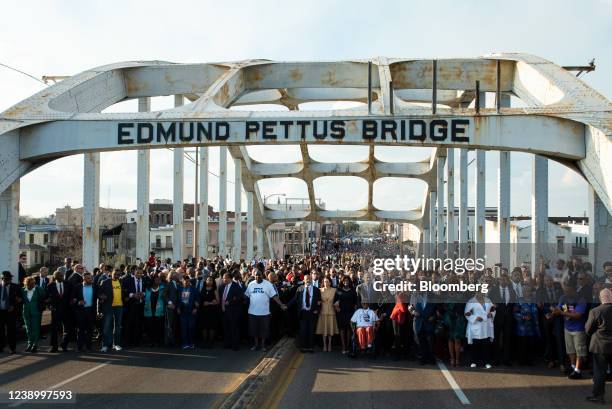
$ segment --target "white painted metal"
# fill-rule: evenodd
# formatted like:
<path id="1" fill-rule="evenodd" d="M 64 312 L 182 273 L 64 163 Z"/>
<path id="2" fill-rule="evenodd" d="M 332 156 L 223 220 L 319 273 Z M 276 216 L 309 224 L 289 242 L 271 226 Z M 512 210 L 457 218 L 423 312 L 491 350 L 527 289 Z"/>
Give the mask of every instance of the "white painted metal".
<path id="1" fill-rule="evenodd" d="M 142 149 L 137 151 L 137 192 L 136 247 L 136 257 L 143 261 L 147 259 L 149 255 L 150 245 L 150 237 L 149 204 L 150 182 L 150 150 L 146 149 Z M 138 112 L 146 112 L 150 111 L 150 97 L 143 97 L 138 99 Z"/>
<path id="2" fill-rule="evenodd" d="M 475 218 L 474 228 L 475 258 L 483 258 L 485 254 L 486 231 L 485 227 L 486 191 L 486 152 L 483 150 L 476 150 L 475 185 Z"/>
<path id="3" fill-rule="evenodd" d="M 0 271 L 10 271 L 13 275 L 12 282 L 18 283 L 17 267 L 19 250 L 19 215 L 20 193 L 20 181 L 18 180 L 0 194 Z"/>
<path id="4" fill-rule="evenodd" d="M 256 238 L 257 242 L 256 257 L 260 258 L 264 257 L 264 228 L 261 226 L 257 226 L 256 231 Z"/>
<path id="5" fill-rule="evenodd" d="M 429 238 L 429 257 L 435 257 L 436 253 L 437 231 L 437 217 L 436 213 L 437 195 L 437 191 L 429 191 L 429 220 L 430 224 L 429 233 L 430 237 Z"/>
<path id="6" fill-rule="evenodd" d="M 454 172 L 455 174 L 454 165 L 454 149 L 448 149 L 446 161 L 447 169 L 446 194 L 446 227 L 447 225 L 446 234 L 446 253 L 447 257 L 452 257 L 455 253 L 455 238 L 456 234 L 455 230 L 454 213 L 455 209 L 454 190 Z"/>
<path id="7" fill-rule="evenodd" d="M 510 152 L 499 152 L 499 158 L 498 181 L 498 240 L 499 246 L 500 262 L 504 268 L 510 269 L 510 182 Z"/>
<path id="8" fill-rule="evenodd" d="M 208 191 L 209 149 L 205 147 L 200 148 L 199 177 L 199 217 L 198 221 L 199 225 L 198 232 L 198 254 L 202 257 L 208 257 L 208 245 L 209 241 L 208 226 Z"/>
<path id="9" fill-rule="evenodd" d="M 242 219 L 241 215 L 242 211 L 242 160 L 234 158 L 235 174 L 234 193 L 235 191 L 234 212 L 235 216 L 234 220 L 233 241 L 233 256 L 234 260 L 241 260 L 242 238 Z"/>
<path id="10" fill-rule="evenodd" d="M 226 244 L 227 236 L 227 147 L 220 147 L 219 190 L 219 217 L 218 240 L 218 255 L 225 257 L 227 254 Z"/>
<path id="11" fill-rule="evenodd" d="M 444 213 L 445 209 L 444 202 L 444 175 L 445 157 L 438 157 L 436 162 L 437 168 L 437 224 L 436 253 L 437 257 L 443 257 L 444 242 L 445 222 Z"/>
<path id="12" fill-rule="evenodd" d="M 511 156 L 509 151 L 499 152 L 499 169 L 498 186 L 499 190 L 498 199 L 498 229 L 499 245 L 500 263 L 510 271 L 510 233 L 511 199 L 510 195 L 511 189 Z M 510 99 L 509 95 L 501 94 L 500 106 L 504 108 L 510 106 Z"/>
<path id="13" fill-rule="evenodd" d="M 460 186 L 459 193 L 460 197 L 459 214 L 459 249 L 461 257 L 466 257 L 468 245 L 468 230 L 469 232 L 467 207 L 468 201 L 468 151 L 465 149 L 459 149 L 459 176 Z"/>
<path id="14" fill-rule="evenodd" d="M 173 153 L 173 164 L 174 168 L 173 177 L 173 232 L 172 247 L 173 260 L 183 260 L 183 253 L 184 233 L 183 229 L 184 215 L 184 148 L 175 147 Z M 183 95 L 175 95 L 174 102 L 175 107 L 179 107 L 183 105 L 184 101 Z"/>
<path id="15" fill-rule="evenodd" d="M 100 153 L 95 152 L 84 154 L 84 161 L 83 198 L 83 221 L 82 232 L 83 236 L 82 243 L 83 256 L 82 259 L 84 267 L 90 271 L 99 264 L 100 248 L 99 204 L 100 198 Z"/>
<path id="16" fill-rule="evenodd" d="M 604 277 L 603 267 L 603 263 L 607 261 L 612 261 L 612 215 L 607 210 L 593 188 L 589 188 L 589 205 L 588 209 L 589 221 L 589 260 L 592 264 L 594 273 L 599 277 Z"/>
<path id="17" fill-rule="evenodd" d="M 253 259 L 254 255 L 254 196 L 253 192 L 246 191 L 247 205 L 247 218 L 246 241 L 246 254 L 245 259 L 249 261 Z"/>
<path id="18" fill-rule="evenodd" d="M 532 193 L 531 191 L 532 205 L 531 209 L 532 215 L 531 231 L 532 243 L 531 258 L 532 274 L 535 274 L 539 265 L 540 255 L 549 261 L 551 252 L 549 246 L 557 244 L 549 242 L 548 235 L 548 160 L 544 157 L 538 155 L 534 155 L 532 165 Z"/>
<path id="19" fill-rule="evenodd" d="M 242 177 L 245 191 L 254 193 L 254 224 L 267 226 L 286 217 L 264 206 L 256 182 L 262 178 L 295 176 L 307 182 L 311 211 L 287 213 L 286 218 L 317 221 L 348 218 L 412 223 L 421 229 L 427 206 L 401 212 L 380 211 L 372 205 L 373 181 L 384 176 L 414 177 L 425 181 L 432 188 L 436 183 L 436 158 L 453 148 L 528 152 L 562 160 L 579 168 L 608 211 L 612 210 L 612 134 L 611 127 L 612 107 L 609 101 L 557 65 L 537 57 L 524 54 L 494 54 L 482 58 L 437 60 L 438 102 L 449 107 L 439 106 L 434 117 L 429 109 L 409 102 L 428 102 L 431 94 L 431 60 L 377 58 L 371 61 L 378 67 L 371 79 L 376 97 L 369 116 L 366 106 L 345 110 L 327 110 L 305 115 L 297 110 L 298 105 L 305 102 L 341 99 L 366 103 L 367 61 L 317 62 L 275 62 L 259 60 L 209 64 L 176 64 L 157 61 L 120 63 L 92 69 L 50 87 L 0 114 L 0 191 L 4 191 L 26 173 L 57 158 L 73 154 L 111 150 L 165 148 L 223 145 L 228 146 L 233 157 L 242 159 Z M 462 119 L 469 123 L 466 135 L 470 141 L 393 138 L 363 139 L 363 121 L 373 120 L 380 128 L 384 121 L 409 119 L 426 121 Z M 311 143 L 335 145 L 340 141 L 329 137 L 319 141 L 309 130 L 304 137 L 296 123 L 301 120 L 345 120 L 346 133 L 341 143 L 370 146 L 370 155 L 365 163 L 320 163 L 307 156 L 307 145 Z M 312 180 L 323 175 L 364 177 L 369 183 L 367 209 L 351 212 L 316 209 Z M 200 141 L 188 138 L 141 143 L 133 137 L 137 124 L 167 126 L 174 123 L 179 137 L 191 124 L 226 121 L 229 132 L 227 138 Z M 157 95 L 184 95 L 194 103 L 163 111 L 122 114 L 100 113 L 104 108 L 126 99 L 139 98 L 141 103 Z M 245 144 L 300 144 L 305 155 L 302 163 L 261 164 L 249 158 L 244 148 Z M 149 244 L 148 219 L 148 154 L 139 154 L 139 172 L 137 256 L 146 259 Z M 433 146 L 436 152 L 429 161 L 408 164 L 380 162 L 373 157 L 374 145 L 403 146 Z M 501 113 L 483 107 L 479 115 L 469 105 L 474 96 L 474 84 L 478 79 L 482 93 L 496 91 L 498 60 L 501 68 L 499 83 L 503 98 Z M 288 133 L 275 139 L 264 138 L 262 127 L 247 139 L 244 132 L 247 121 L 284 121 L 294 123 Z M 228 110 L 231 105 L 274 103 L 290 108 L 288 112 L 243 112 Z M 436 186 L 438 207 L 435 237 L 443 244 L 443 190 Z M 124 122 L 134 126 L 127 135 L 134 143 L 118 144 L 118 128 Z M 506 104 L 511 94 L 520 98 L 527 106 L 513 109 Z M 13 258 L 5 260 L 0 255 L 0 264 L 11 265 Z M 395 91 L 392 96 L 388 84 L 392 81 Z M 395 115 L 390 117 L 392 100 Z M 477 231 L 474 239 L 481 242 Z"/>

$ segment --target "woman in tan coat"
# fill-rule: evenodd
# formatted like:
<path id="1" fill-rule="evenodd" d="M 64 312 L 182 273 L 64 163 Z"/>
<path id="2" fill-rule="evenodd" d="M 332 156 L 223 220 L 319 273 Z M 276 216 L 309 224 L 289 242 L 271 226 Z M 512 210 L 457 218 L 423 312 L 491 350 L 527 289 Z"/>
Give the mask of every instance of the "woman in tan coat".
<path id="1" fill-rule="evenodd" d="M 331 342 L 333 335 L 338 334 L 339 333 L 336 318 L 336 312 L 334 308 L 334 305 L 336 293 L 336 289 L 331 286 L 331 281 L 329 277 L 325 277 L 323 280 L 323 287 L 320 289 L 321 293 L 321 308 L 317 325 L 316 332 L 317 334 L 322 335 L 323 341 L 323 351 L 331 352 Z"/>

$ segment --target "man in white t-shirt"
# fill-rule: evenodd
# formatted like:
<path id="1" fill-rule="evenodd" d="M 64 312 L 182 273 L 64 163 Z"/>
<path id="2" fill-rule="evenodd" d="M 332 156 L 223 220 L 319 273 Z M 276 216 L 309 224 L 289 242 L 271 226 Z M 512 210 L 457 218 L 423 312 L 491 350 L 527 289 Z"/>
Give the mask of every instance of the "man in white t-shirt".
<path id="1" fill-rule="evenodd" d="M 249 307 L 248 311 L 249 321 L 249 332 L 254 338 L 254 346 L 250 349 L 255 351 L 260 348 L 266 352 L 265 341 L 269 336 L 270 316 L 270 311 L 269 304 L 271 298 L 284 310 L 286 309 L 285 305 L 280 301 L 277 291 L 273 284 L 268 281 L 263 279 L 263 275 L 262 271 L 258 269 L 255 274 L 255 279 L 249 283 L 245 291 L 245 295 L 249 298 Z"/>
<path id="2" fill-rule="evenodd" d="M 378 318 L 375 312 L 369 308 L 369 304 L 366 302 L 362 302 L 362 308 L 356 310 L 351 319 L 352 325 L 356 332 L 359 349 L 362 350 L 371 349 L 374 338 L 374 331 L 376 326 L 378 326 Z"/>

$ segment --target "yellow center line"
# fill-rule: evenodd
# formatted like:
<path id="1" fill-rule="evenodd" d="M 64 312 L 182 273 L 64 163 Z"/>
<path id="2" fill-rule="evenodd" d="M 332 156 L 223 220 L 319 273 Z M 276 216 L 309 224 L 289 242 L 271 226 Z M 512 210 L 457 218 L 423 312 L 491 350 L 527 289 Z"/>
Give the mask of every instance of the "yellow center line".
<path id="1" fill-rule="evenodd" d="M 294 377 L 304 358 L 304 353 L 296 353 L 287 367 L 283 371 L 279 378 L 281 380 L 272 392 L 269 397 L 262 406 L 263 409 L 276 409 L 279 405 Z"/>

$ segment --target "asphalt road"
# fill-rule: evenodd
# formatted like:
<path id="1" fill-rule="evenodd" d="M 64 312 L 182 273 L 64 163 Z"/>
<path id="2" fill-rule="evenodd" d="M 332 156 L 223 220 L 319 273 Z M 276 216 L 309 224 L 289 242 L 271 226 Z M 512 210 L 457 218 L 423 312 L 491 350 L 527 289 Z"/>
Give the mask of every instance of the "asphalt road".
<path id="1" fill-rule="evenodd" d="M 395 361 L 384 358 L 352 359 L 335 352 L 328 353 L 319 352 L 298 356 L 286 382 L 286 386 L 277 399 L 272 399 L 270 407 L 284 409 L 313 408 L 355 409 L 410 408 L 467 408 L 500 409 L 533 408 L 570 409 L 602 407 L 585 401 L 585 397 L 591 393 L 591 379 L 573 381 L 561 376 L 559 371 L 542 367 L 522 368 L 515 367 L 507 368 L 502 367 L 489 369 L 451 368 L 436 366 L 422 366 L 410 361 Z M 443 374 L 443 369 L 448 369 L 448 378 Z"/>
<path id="2" fill-rule="evenodd" d="M 251 352 L 246 348 L 237 352 L 220 349 L 185 351 L 173 349 L 156 349 L 145 347 L 106 354 L 98 353 L 81 354 L 76 352 L 54 354 L 43 352 L 32 354 L 0 355 L 0 391 L 35 390 L 55 389 L 71 391 L 76 394 L 76 404 L 64 404 L 0 403 L 0 407 L 91 408 L 119 409 L 154 408 L 178 408 L 183 409 L 213 407 L 237 387 L 264 355 L 260 352 Z"/>

